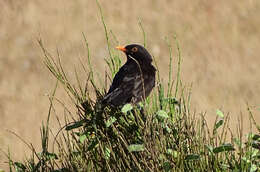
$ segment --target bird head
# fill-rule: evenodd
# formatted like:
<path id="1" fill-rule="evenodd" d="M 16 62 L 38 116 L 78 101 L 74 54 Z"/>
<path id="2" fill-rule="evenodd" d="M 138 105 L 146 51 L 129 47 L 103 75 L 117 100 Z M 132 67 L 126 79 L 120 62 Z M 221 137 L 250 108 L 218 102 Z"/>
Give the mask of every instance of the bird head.
<path id="1" fill-rule="evenodd" d="M 121 46 L 115 47 L 118 49 L 122 51 L 126 54 L 127 58 L 129 59 L 133 58 L 139 62 L 143 62 L 150 63 L 152 62 L 152 58 L 148 51 L 142 46 L 137 44 L 132 44 L 128 45 L 124 47 L 125 46 Z"/>

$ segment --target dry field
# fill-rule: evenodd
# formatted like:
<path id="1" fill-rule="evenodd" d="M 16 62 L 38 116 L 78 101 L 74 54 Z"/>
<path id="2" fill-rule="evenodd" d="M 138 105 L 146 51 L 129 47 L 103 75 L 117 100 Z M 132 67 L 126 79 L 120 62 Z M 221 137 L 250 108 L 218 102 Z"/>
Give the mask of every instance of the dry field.
<path id="1" fill-rule="evenodd" d="M 238 117 L 242 114 L 244 121 L 244 130 L 248 132 L 248 116 L 246 110 L 247 103 L 252 107 L 256 120 L 260 122 L 259 111 L 260 101 L 260 61 L 259 57 L 260 51 L 260 1 L 255 0 L 239 1 L 232 0 L 208 1 L 204 0 L 192 1 L 185 0 L 181 1 L 131 0 L 132 1 L 100 0 L 106 23 L 121 44 L 125 44 L 134 42 L 143 43 L 142 33 L 137 21 L 141 20 L 147 34 L 148 48 L 158 61 L 160 70 L 165 78 L 167 77 L 168 53 L 165 36 L 169 37 L 175 48 L 175 43 L 172 38 L 175 33 L 180 43 L 183 58 L 182 67 L 182 79 L 185 84 L 192 84 L 192 109 L 197 112 L 207 112 L 207 119 L 214 119 L 216 109 L 221 109 L 225 112 L 230 112 L 232 120 L 231 124 L 236 126 Z M 50 0 L 0 0 L 0 125 L 0 148 L 6 152 L 9 146 L 12 157 L 19 159 L 24 158 L 24 154 L 29 152 L 28 148 L 16 137 L 6 130 L 10 130 L 16 133 L 27 141 L 36 144 L 40 142 L 40 133 L 39 128 L 42 122 L 46 119 L 49 103 L 47 95 L 55 85 L 55 81 L 43 63 L 42 52 L 36 40 L 41 37 L 46 47 L 54 55 L 57 48 L 62 56 L 62 61 L 67 71 L 71 71 L 70 75 L 73 76 L 73 68 L 79 66 L 79 58 L 85 63 L 87 54 L 83 39 L 82 32 L 84 32 L 88 40 L 94 65 L 97 71 L 104 72 L 104 59 L 107 55 L 104 31 L 96 3 L 92 0 L 78 0 L 74 1 Z M 1 151 L 0 156 L 0 168 L 7 168 L 4 162 L 6 158 Z M 60 89 L 56 95 L 60 98 L 66 94 Z M 84 81 L 87 77 L 83 72 L 80 77 Z M 51 126 L 55 130 L 56 125 L 54 121 Z M 176 58 L 176 49 L 173 54 Z"/>

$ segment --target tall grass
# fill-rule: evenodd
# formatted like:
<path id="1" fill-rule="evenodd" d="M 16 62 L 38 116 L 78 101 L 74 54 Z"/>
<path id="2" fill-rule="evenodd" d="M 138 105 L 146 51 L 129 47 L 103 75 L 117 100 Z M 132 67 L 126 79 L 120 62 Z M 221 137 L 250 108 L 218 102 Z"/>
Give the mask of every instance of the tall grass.
<path id="1" fill-rule="evenodd" d="M 22 162 L 15 162 L 8 153 L 10 171 L 102 171 L 257 171 L 260 166 L 259 160 L 260 156 L 260 135 L 251 133 L 247 134 L 246 143 L 242 138 L 241 122 L 236 133 L 232 133 L 229 129 L 229 116 L 217 110 L 215 124 L 211 130 L 205 119 L 205 114 L 193 113 L 190 107 L 190 89 L 181 84 L 181 53 L 178 40 L 174 37 L 176 47 L 172 46 L 167 39 L 166 44 L 169 48 L 169 56 L 170 60 L 168 81 L 163 83 L 157 63 L 157 80 L 156 87 L 147 99 L 137 107 L 127 104 L 120 108 L 102 107 L 100 101 L 104 95 L 104 82 L 97 80 L 97 74 L 92 67 L 90 51 L 85 33 L 83 35 L 88 55 L 88 63 L 86 67 L 81 61 L 82 69 L 88 74 L 84 87 L 76 69 L 75 72 L 76 84 L 72 83 L 68 78 L 61 62 L 59 51 L 55 58 L 46 50 L 42 40 L 38 41 L 43 52 L 45 65 L 57 80 L 55 87 L 51 94 L 49 111 L 46 123 L 42 123 L 41 132 L 42 147 L 40 153 L 36 152 L 34 146 L 26 143 L 32 151 L 32 155 L 26 160 Z M 62 100 L 54 98 L 58 84 L 62 85 L 74 107 L 64 107 L 64 125 L 61 119 L 57 118 L 61 130 L 52 136 L 49 124 L 50 117 L 55 109 L 53 102 L 56 101 L 62 104 Z M 111 47 L 110 41 L 115 38 L 108 31 L 100 5 L 97 3 L 99 7 L 108 47 L 109 56 L 105 61 L 108 66 L 111 79 L 122 65 L 119 56 Z M 144 39 L 144 46 L 146 46 L 146 35 L 141 23 L 139 23 Z M 249 109 L 249 113 L 253 125 L 257 126 Z M 177 55 L 173 57 L 172 48 L 177 49 Z M 96 96 L 90 96 L 93 89 Z M 53 143 L 49 142 L 53 136 Z"/>

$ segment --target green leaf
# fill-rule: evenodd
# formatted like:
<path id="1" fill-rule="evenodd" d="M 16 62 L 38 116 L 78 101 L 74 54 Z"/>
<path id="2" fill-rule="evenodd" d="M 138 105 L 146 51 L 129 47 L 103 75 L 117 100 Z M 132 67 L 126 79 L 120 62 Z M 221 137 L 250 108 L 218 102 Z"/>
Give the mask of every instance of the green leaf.
<path id="1" fill-rule="evenodd" d="M 168 114 L 166 114 L 168 113 L 162 110 L 159 110 L 156 114 L 158 119 L 161 120 L 163 120 L 169 118 Z"/>
<path id="2" fill-rule="evenodd" d="M 132 106 L 131 104 L 126 104 L 122 107 L 121 112 L 126 113 L 134 108 Z"/>
<path id="3" fill-rule="evenodd" d="M 141 102 L 140 103 L 139 101 L 138 106 L 142 108 L 144 107 L 144 104 Z"/>
<path id="4" fill-rule="evenodd" d="M 166 158 L 167 157 L 163 154 L 160 154 L 158 157 L 158 158 L 160 161 L 164 161 Z"/>
<path id="5" fill-rule="evenodd" d="M 218 109 L 217 109 L 216 113 L 220 118 L 224 118 L 224 116 L 223 112 Z"/>
<path id="6" fill-rule="evenodd" d="M 223 125 L 224 121 L 223 119 L 219 120 L 215 125 L 213 130 L 213 134 L 216 134 L 217 129 L 221 126 Z"/>
<path id="7" fill-rule="evenodd" d="M 132 144 L 128 146 L 128 151 L 131 152 L 137 152 L 144 151 L 144 145 L 142 144 Z"/>
<path id="8" fill-rule="evenodd" d="M 14 162 L 14 164 L 17 172 L 18 171 L 22 171 L 20 170 L 25 171 L 26 169 L 26 168 L 24 164 L 18 162 Z"/>
<path id="9" fill-rule="evenodd" d="M 111 152 L 109 148 L 105 147 L 105 158 L 108 160 L 110 158 L 110 154 Z"/>
<path id="10" fill-rule="evenodd" d="M 191 161 L 195 160 L 199 160 L 200 159 L 200 155 L 196 154 L 190 154 L 186 156 L 185 159 L 186 160 Z"/>
<path id="11" fill-rule="evenodd" d="M 255 164 L 252 164 L 250 168 L 250 172 L 256 172 L 258 168 L 257 167 Z"/>
<path id="12" fill-rule="evenodd" d="M 260 141 L 260 135 L 254 134 L 252 139 L 255 140 Z"/>
<path id="13" fill-rule="evenodd" d="M 117 119 L 115 117 L 111 116 L 106 122 L 105 124 L 107 128 L 111 126 Z"/>
<path id="14" fill-rule="evenodd" d="M 224 152 L 229 151 L 234 151 L 235 149 L 232 144 L 228 143 L 226 144 L 224 144 L 213 149 L 213 152 L 216 153 Z"/>
<path id="15" fill-rule="evenodd" d="M 225 164 L 221 164 L 221 165 L 222 170 L 229 171 L 227 170 L 231 167 L 229 165 Z"/>
<path id="16" fill-rule="evenodd" d="M 48 160 L 57 159 L 58 159 L 58 157 L 55 153 L 45 152 L 41 152 L 37 153 L 38 156 L 44 158 Z"/>
<path id="17" fill-rule="evenodd" d="M 250 132 L 250 133 L 247 134 L 247 139 L 250 140 L 254 137 L 254 134 Z"/>
<path id="18" fill-rule="evenodd" d="M 174 153 L 173 149 L 167 149 L 166 152 L 166 154 L 171 155 L 173 155 L 173 151 Z"/>
<path id="19" fill-rule="evenodd" d="M 173 151 L 173 156 L 174 158 L 178 158 L 178 157 L 180 153 L 176 152 L 178 151 Z"/>
<path id="20" fill-rule="evenodd" d="M 179 104 L 179 103 L 177 99 L 173 97 L 171 97 L 163 99 L 171 104 Z"/>
<path id="21" fill-rule="evenodd" d="M 69 125 L 64 129 L 68 131 L 69 130 L 70 130 L 81 127 L 81 125 L 82 127 L 85 121 L 84 119 L 79 121 L 78 121 L 70 125 Z"/>
<path id="22" fill-rule="evenodd" d="M 172 166 L 170 162 L 166 161 L 168 162 L 164 162 L 163 164 L 163 168 L 165 172 L 168 172 L 172 170 Z"/>
<path id="23" fill-rule="evenodd" d="M 163 120 L 162 119 L 158 119 L 162 122 L 161 125 L 162 129 L 163 128 L 165 132 L 170 133 L 172 132 L 172 130 L 168 125 L 167 123 L 163 122 Z"/>
<path id="24" fill-rule="evenodd" d="M 210 153 L 213 153 L 213 147 L 210 145 L 205 145 L 205 146 Z"/>
<path id="25" fill-rule="evenodd" d="M 46 152 L 47 159 L 50 160 L 54 159 L 58 159 L 58 156 L 54 153 Z"/>
<path id="26" fill-rule="evenodd" d="M 80 135 L 79 139 L 81 143 L 85 143 L 84 142 L 87 137 L 87 135 L 85 134 L 81 135 Z"/>
<path id="27" fill-rule="evenodd" d="M 242 147 L 242 143 L 240 139 L 236 138 L 233 139 L 233 140 L 235 144 L 241 148 Z"/>
<path id="28" fill-rule="evenodd" d="M 260 143 L 256 141 L 253 141 L 251 144 L 252 147 L 256 149 L 260 150 Z"/>

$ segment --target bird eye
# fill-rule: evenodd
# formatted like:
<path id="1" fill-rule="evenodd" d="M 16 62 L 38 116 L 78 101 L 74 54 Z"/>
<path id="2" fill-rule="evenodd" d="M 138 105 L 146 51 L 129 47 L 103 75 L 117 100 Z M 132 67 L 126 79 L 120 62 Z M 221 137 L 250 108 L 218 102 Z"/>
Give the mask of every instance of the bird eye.
<path id="1" fill-rule="evenodd" d="M 133 52 L 137 52 L 138 50 L 138 48 L 136 47 L 134 47 L 130 50 Z"/>

